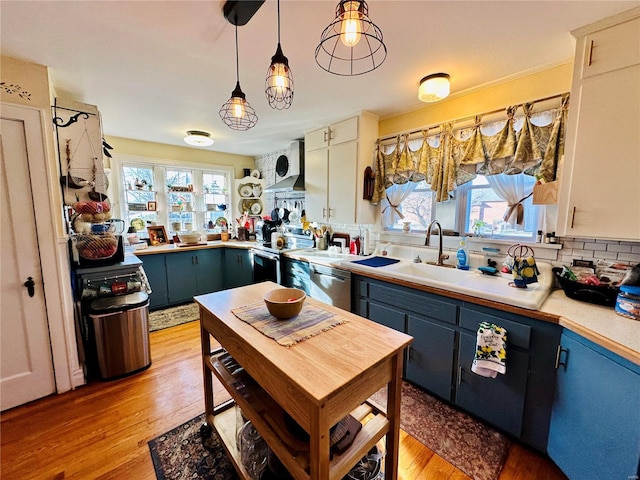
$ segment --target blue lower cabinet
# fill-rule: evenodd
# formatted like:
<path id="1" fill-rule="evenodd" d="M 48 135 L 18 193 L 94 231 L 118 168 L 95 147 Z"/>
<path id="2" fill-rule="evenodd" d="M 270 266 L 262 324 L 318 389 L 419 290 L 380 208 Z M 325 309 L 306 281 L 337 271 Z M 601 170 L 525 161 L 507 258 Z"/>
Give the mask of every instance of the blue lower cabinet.
<path id="1" fill-rule="evenodd" d="M 547 453 L 570 479 L 588 480 L 617 479 L 637 479 L 640 472 L 640 367 L 566 329 L 562 336 L 562 348 L 557 379 L 556 397 L 553 405 Z"/>
<path id="2" fill-rule="evenodd" d="M 408 334 L 414 338 L 405 362 L 404 378 L 524 442 L 542 452 L 546 451 L 548 433 L 556 374 L 555 357 L 562 329 L 557 325 L 502 311 L 354 274 L 352 278 L 353 304 L 357 314 Z M 479 323 L 485 321 L 499 325 L 508 330 L 507 373 L 494 379 L 479 376 L 471 371 L 471 364 L 476 348 L 476 335 Z"/>
<path id="3" fill-rule="evenodd" d="M 248 285 L 253 283 L 253 269 L 252 256 L 249 250 L 232 248 L 225 248 L 224 253 L 224 288 L 233 288 Z M 222 283 L 223 278 L 219 271 L 218 276 Z"/>
<path id="4" fill-rule="evenodd" d="M 223 249 L 207 249 L 198 251 L 194 253 L 196 268 L 196 282 L 198 295 L 215 292 L 223 289 L 227 270 L 223 262 Z M 248 254 L 248 251 L 244 250 L 242 251 Z"/>
<path id="5" fill-rule="evenodd" d="M 461 331 L 460 335 L 455 396 L 455 404 L 467 411 L 476 415 L 498 428 L 517 437 L 521 437 L 527 387 L 529 359 L 528 354 L 518 350 L 507 342 L 507 368 L 505 374 L 497 374 L 496 378 L 490 378 L 478 375 L 470 370 L 476 348 L 476 335 Z"/>
<path id="6" fill-rule="evenodd" d="M 414 315 L 409 315 L 407 321 L 407 331 L 414 339 L 408 350 L 405 374 L 406 379 L 421 386 L 445 400 L 452 402 L 452 376 L 454 368 L 454 358 L 452 354 L 456 347 L 456 340 L 455 329 L 448 325 L 442 325 Z"/>
<path id="7" fill-rule="evenodd" d="M 298 260 L 287 257 L 282 257 L 282 284 L 286 287 L 302 289 L 308 296 L 310 293 L 310 271 L 308 262 Z"/>
<path id="8" fill-rule="evenodd" d="M 185 303 L 191 300 L 193 296 L 197 294 L 197 282 L 195 256 L 190 250 L 185 252 L 171 253 L 166 255 L 167 278 L 168 287 L 169 303 L 172 304 Z"/>
<path id="9" fill-rule="evenodd" d="M 165 255 L 161 254 L 153 255 L 140 255 L 140 258 L 143 263 L 143 267 L 151 288 L 152 292 L 149 297 L 150 302 L 149 307 L 151 310 L 165 307 L 169 305 L 167 278 L 167 271 L 165 263 Z"/>

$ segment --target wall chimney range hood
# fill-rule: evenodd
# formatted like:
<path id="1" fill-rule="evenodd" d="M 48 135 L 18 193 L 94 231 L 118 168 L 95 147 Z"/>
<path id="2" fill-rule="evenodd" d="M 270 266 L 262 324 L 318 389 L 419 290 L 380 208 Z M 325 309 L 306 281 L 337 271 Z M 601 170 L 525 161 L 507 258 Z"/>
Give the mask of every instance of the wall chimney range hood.
<path id="1" fill-rule="evenodd" d="M 276 167 L 276 175 L 285 176 L 285 178 L 278 180 L 272 185 L 267 187 L 264 191 L 268 193 L 272 193 L 301 191 L 305 191 L 304 172 L 304 141 L 296 141 L 291 144 L 288 158 L 284 155 L 279 158 Z M 281 169 L 286 165 L 283 172 Z M 286 176 L 287 173 L 292 173 L 288 176 Z"/>

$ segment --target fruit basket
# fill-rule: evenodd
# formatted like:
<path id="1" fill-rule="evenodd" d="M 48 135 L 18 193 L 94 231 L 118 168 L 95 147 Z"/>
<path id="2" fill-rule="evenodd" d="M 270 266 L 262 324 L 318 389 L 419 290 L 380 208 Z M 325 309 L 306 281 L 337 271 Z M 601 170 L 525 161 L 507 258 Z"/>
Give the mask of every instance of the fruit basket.
<path id="1" fill-rule="evenodd" d="M 109 231 L 102 233 L 75 234 L 73 238 L 79 257 L 88 260 L 101 260 L 108 259 L 114 256 L 118 250 L 118 237 Z"/>

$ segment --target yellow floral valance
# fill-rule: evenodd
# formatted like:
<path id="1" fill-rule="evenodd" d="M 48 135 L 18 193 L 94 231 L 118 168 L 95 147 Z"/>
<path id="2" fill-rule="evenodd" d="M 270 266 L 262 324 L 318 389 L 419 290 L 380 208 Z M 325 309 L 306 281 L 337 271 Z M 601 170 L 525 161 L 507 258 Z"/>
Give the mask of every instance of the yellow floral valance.
<path id="1" fill-rule="evenodd" d="M 375 153 L 376 183 L 372 201 L 376 203 L 385 196 L 385 191 L 390 185 L 425 181 L 435 193 L 436 202 L 447 201 L 458 186 L 474 179 L 477 175 L 514 174 L 522 173 L 540 178 L 548 182 L 555 180 L 558 161 L 564 151 L 564 135 L 569 97 L 569 93 L 561 96 L 561 106 L 555 110 L 555 116 L 549 125 L 541 126 L 535 125 L 531 120 L 534 103 L 508 107 L 506 111 L 507 119 L 503 127 L 496 133 L 489 135 L 481 132 L 482 116 L 476 116 L 474 126 L 456 129 L 454 122 L 442 124 L 437 128 L 423 130 L 421 139 L 409 141 L 409 134 L 397 136 L 394 149 L 388 151 L 378 142 Z M 515 114 L 520 107 L 522 111 L 522 127 L 516 131 Z"/>

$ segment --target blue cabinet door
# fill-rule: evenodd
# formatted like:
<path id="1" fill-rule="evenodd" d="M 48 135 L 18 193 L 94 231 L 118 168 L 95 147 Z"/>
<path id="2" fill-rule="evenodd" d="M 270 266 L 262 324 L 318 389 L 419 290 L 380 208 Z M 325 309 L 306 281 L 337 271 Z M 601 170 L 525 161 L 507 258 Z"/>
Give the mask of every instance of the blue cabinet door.
<path id="1" fill-rule="evenodd" d="M 253 283 L 253 267 L 251 254 L 248 250 L 242 249 L 226 248 L 224 252 L 224 288 L 233 288 L 246 285 Z"/>
<path id="2" fill-rule="evenodd" d="M 405 378 L 450 402 L 452 394 L 452 381 L 455 345 L 455 329 L 445 324 L 439 324 L 417 316 L 409 315 L 407 333 L 415 338 L 409 349 L 408 359 L 406 365 Z"/>
<path id="3" fill-rule="evenodd" d="M 224 267 L 222 259 L 223 254 L 221 249 L 205 249 L 193 253 L 195 259 L 196 271 L 196 277 L 197 291 L 191 296 L 214 292 L 223 289 Z"/>
<path id="4" fill-rule="evenodd" d="M 498 374 L 496 378 L 489 378 L 477 375 L 470 370 L 476 349 L 476 336 L 461 330 L 459 344 L 457 382 L 455 397 L 455 404 L 499 428 L 517 437 L 521 434 L 527 386 L 529 358 L 528 354 L 518 350 L 513 346 L 507 344 L 507 370 L 505 375 Z"/>
<path id="5" fill-rule="evenodd" d="M 176 304 L 190 302 L 197 291 L 196 265 L 194 256 L 192 252 L 187 252 L 171 253 L 166 255 L 166 266 L 167 270 L 166 274 L 168 289 L 168 300 L 170 304 Z"/>
<path id="6" fill-rule="evenodd" d="M 149 282 L 152 292 L 150 295 L 150 303 L 149 308 L 153 310 L 159 308 L 166 307 L 169 302 L 168 298 L 167 273 L 165 262 L 166 255 L 162 254 L 154 254 L 152 255 L 140 255 L 145 273 Z"/>
<path id="7" fill-rule="evenodd" d="M 613 479 L 636 479 L 640 471 L 640 367 L 616 355 L 569 331 L 565 331 L 562 336 L 562 348 L 566 349 L 561 358 L 563 364 L 558 370 L 556 397 L 553 405 L 548 446 L 548 454 L 570 479 L 590 480 Z"/>

